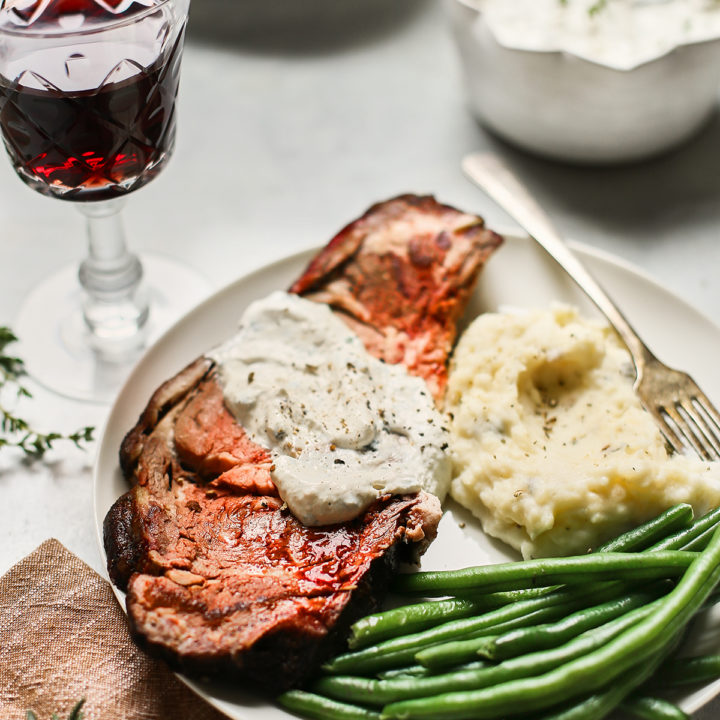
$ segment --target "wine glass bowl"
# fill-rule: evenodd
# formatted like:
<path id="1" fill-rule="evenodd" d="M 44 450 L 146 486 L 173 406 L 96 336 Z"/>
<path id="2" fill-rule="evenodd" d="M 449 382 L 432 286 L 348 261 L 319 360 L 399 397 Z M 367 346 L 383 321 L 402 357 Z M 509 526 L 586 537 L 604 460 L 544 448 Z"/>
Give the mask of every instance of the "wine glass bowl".
<path id="1" fill-rule="evenodd" d="M 178 8 L 184 17 L 188 2 L 165 2 L 146 6 L 135 3 L 116 14 L 92 0 L 81 3 L 54 0 L 40 13 L 14 7 L 0 13 L 0 31 L 5 35 L 0 56 L 0 124 L 5 145 L 17 174 L 35 191 L 58 198 L 78 201 L 105 200 L 139 189 L 157 174 L 173 150 L 175 134 L 175 109 L 185 22 L 173 15 Z"/>
<path id="2" fill-rule="evenodd" d="M 176 102 L 189 0 L 0 0 L 0 131 L 14 170 L 27 185 L 42 195 L 73 202 L 86 217 L 89 251 L 78 272 L 83 294 L 80 304 L 74 297 L 77 281 L 56 281 L 54 290 L 38 288 L 28 300 L 19 320 L 18 335 L 28 344 L 26 363 L 31 373 L 47 387 L 77 398 L 110 400 L 123 373 L 118 366 L 129 368 L 148 339 L 154 309 L 143 276 L 147 266 L 127 250 L 119 212 L 125 196 L 149 183 L 164 168 L 174 149 L 176 129 Z M 180 314 L 169 306 L 188 302 L 193 296 L 192 287 L 201 285 L 191 272 L 167 260 L 156 270 L 161 277 L 166 316 Z M 63 346 L 55 357 L 48 357 L 47 337 L 57 337 Z M 77 312 L 70 318 L 67 309 L 70 302 L 82 310 L 80 323 Z M 97 368 L 104 363 L 114 366 L 112 374 Z"/>

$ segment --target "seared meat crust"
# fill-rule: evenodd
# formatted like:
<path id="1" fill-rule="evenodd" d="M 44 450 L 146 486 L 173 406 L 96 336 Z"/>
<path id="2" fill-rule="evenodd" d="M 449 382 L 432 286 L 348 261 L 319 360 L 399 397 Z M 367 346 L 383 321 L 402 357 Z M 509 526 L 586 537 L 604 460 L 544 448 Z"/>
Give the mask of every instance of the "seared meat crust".
<path id="1" fill-rule="evenodd" d="M 404 364 L 410 372 L 425 379 L 437 400 L 442 398 L 447 378 L 447 360 L 457 335 L 456 327 L 474 287 L 482 265 L 503 240 L 497 234 L 486 229 L 482 219 L 436 202 L 433 197 L 406 195 L 371 207 L 362 217 L 346 226 L 310 264 L 303 276 L 291 287 L 291 291 L 330 305 L 362 339 L 369 352 L 386 362 Z"/>
<path id="2" fill-rule="evenodd" d="M 322 528 L 305 528 L 285 507 L 272 481 L 272 458 L 267 450 L 253 442 L 226 408 L 212 361 L 202 356 L 157 390 L 121 446 L 120 464 L 132 488 L 114 504 L 105 519 L 104 531 L 109 573 L 114 583 L 127 592 L 127 608 L 133 633 L 145 646 L 168 659 L 174 666 L 186 672 L 229 676 L 273 692 L 301 684 L 342 641 L 348 627 L 357 617 L 377 609 L 399 560 L 407 560 L 434 537 L 441 513 L 438 499 L 426 493 L 383 497 L 353 522 Z M 389 362 L 404 362 L 410 371 L 426 379 L 438 399 L 445 384 L 447 357 L 455 336 L 455 327 L 484 259 L 500 244 L 500 237 L 484 229 L 481 220 L 424 198 L 403 196 L 374 207 L 344 230 L 318 255 L 291 290 L 329 304 L 359 333 L 371 353 Z"/>

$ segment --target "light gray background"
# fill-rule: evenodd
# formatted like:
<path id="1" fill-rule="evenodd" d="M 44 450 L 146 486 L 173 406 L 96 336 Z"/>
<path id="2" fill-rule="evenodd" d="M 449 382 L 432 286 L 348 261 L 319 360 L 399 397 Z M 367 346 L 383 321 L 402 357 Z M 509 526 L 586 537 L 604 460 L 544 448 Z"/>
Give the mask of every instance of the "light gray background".
<path id="1" fill-rule="evenodd" d="M 485 215 L 489 226 L 513 226 L 507 217 L 460 175 L 459 161 L 466 152 L 489 147 L 506 156 L 568 236 L 615 253 L 645 269 L 716 322 L 720 322 L 720 242 L 720 117 L 715 116 L 693 141 L 665 157 L 625 168 L 587 169 L 564 166 L 526 156 L 493 139 L 469 116 L 464 103 L 457 59 L 439 3 L 432 0 L 242 0 L 196 0 L 183 70 L 177 150 L 165 173 L 128 201 L 126 223 L 133 248 L 171 255 L 199 269 L 215 288 L 282 255 L 324 242 L 371 203 L 402 192 L 431 192 L 442 200 Z M 44 464 L 26 465 L 14 452 L 0 452 L 0 574 L 51 535 L 102 573 L 91 510 L 91 453 L 60 448 Z M 78 261 L 86 249 L 81 218 L 70 205 L 41 197 L 24 187 L 0 155 L 0 324 L 12 323 L 26 294 L 41 280 L 70 261 Z M 70 430 L 81 424 L 102 425 L 108 408 L 72 403 L 37 387 L 35 399 L 22 409 L 43 427 Z M 700 720 L 719 717 L 719 702 L 696 716 Z"/>

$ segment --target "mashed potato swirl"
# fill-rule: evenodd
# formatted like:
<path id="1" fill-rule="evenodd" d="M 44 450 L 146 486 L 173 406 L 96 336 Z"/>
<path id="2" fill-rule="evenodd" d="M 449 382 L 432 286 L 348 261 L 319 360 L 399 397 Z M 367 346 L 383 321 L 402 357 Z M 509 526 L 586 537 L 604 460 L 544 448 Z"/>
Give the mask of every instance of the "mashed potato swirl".
<path id="1" fill-rule="evenodd" d="M 451 427 L 453 466 L 452 496 L 481 519 L 485 531 L 519 549 L 524 557 L 556 556 L 582 552 L 680 502 L 691 503 L 698 515 L 720 504 L 720 465 L 678 455 L 670 456 L 654 420 L 645 412 L 633 390 L 634 369 L 626 349 L 609 326 L 581 318 L 575 308 L 557 305 L 552 308 L 482 315 L 464 332 L 452 359 L 446 406 L 452 418 Z"/>

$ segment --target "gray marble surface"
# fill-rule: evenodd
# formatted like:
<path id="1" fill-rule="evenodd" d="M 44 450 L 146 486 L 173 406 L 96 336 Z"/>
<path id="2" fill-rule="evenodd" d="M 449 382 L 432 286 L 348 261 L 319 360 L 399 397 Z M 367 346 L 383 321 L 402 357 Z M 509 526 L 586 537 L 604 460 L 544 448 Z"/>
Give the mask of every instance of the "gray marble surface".
<path id="1" fill-rule="evenodd" d="M 513 227 L 508 218 L 461 176 L 458 162 L 467 151 L 493 147 L 519 172 L 567 236 L 606 250 L 644 269 L 716 322 L 720 322 L 720 244 L 717 237 L 720 230 L 720 117 L 716 116 L 691 142 L 662 158 L 624 168 L 589 169 L 564 166 L 523 155 L 488 135 L 468 114 L 464 102 L 457 61 L 441 9 L 434 0 L 354 1 L 307 0 L 307 17 L 297 17 L 297 1 L 226 3 L 219 0 L 200 0 L 195 4 L 183 71 L 176 153 L 163 175 L 128 201 L 125 220 L 133 248 L 172 256 L 198 269 L 217 288 L 243 273 L 299 249 L 325 242 L 336 230 L 375 201 L 406 191 L 433 193 L 443 200 L 484 215 L 491 226 Z M 14 452 L 0 451 L 0 573 L 6 569 L 52 535 L 102 573 L 91 506 L 92 448 L 87 452 L 59 448 L 42 464 L 27 465 Z M 22 185 L 6 161 L 0 161 L 0 324 L 12 323 L 25 296 L 48 275 L 83 256 L 85 243 L 80 215 L 68 204 L 42 198 Z M 108 408 L 66 401 L 37 386 L 34 399 L 24 404 L 25 413 L 46 427 L 73 429 L 79 424 L 103 424 Z M 698 712 L 697 720 L 719 717 L 720 703 Z"/>

